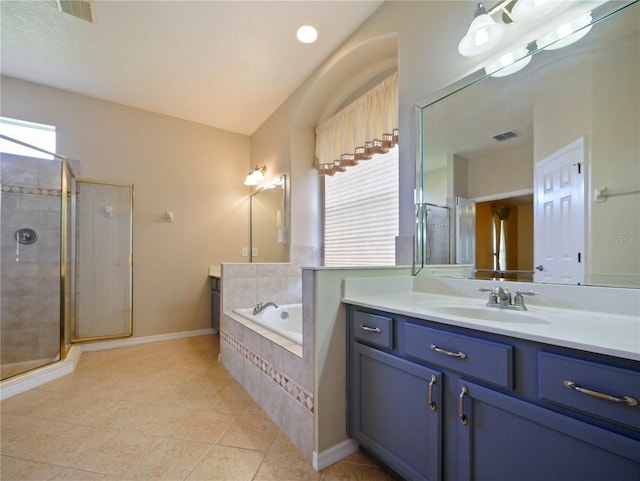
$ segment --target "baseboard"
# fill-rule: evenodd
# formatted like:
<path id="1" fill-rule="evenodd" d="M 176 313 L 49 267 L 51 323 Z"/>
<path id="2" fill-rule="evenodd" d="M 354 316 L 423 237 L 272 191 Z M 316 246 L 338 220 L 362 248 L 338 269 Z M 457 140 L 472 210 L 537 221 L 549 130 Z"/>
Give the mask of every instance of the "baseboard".
<path id="1" fill-rule="evenodd" d="M 72 345 L 65 359 L 11 378 L 0 383 L 0 400 L 4 400 L 42 385 L 69 374 L 74 371 L 81 356 L 81 347 L 77 345 Z"/>
<path id="2" fill-rule="evenodd" d="M 140 337 L 131 337 L 122 339 L 112 340 L 93 342 L 82 344 L 82 352 L 88 352 L 95 351 L 118 348 L 136 345 L 161 341 L 212 334 L 216 332 L 212 327 L 203 329 L 156 335 Z"/>
<path id="3" fill-rule="evenodd" d="M 204 329 L 141 337 L 133 337 L 124 339 L 72 345 L 65 359 L 0 382 L 0 400 L 6 399 L 52 381 L 68 374 L 73 373 L 80 359 L 82 352 L 97 351 L 168 340 L 205 335 L 216 333 L 213 328 Z"/>
<path id="4" fill-rule="evenodd" d="M 316 471 L 320 471 L 326 468 L 352 454 L 358 451 L 359 446 L 357 442 L 351 439 L 348 439 L 320 453 L 314 451 L 312 462 L 313 466 Z"/>

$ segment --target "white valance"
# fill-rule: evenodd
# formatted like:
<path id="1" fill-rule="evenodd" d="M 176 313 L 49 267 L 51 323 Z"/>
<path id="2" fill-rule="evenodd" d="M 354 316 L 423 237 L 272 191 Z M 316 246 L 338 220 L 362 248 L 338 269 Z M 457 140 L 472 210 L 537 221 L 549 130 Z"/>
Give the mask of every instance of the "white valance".
<path id="1" fill-rule="evenodd" d="M 398 134 L 398 76 L 396 72 L 362 96 L 316 127 L 316 157 L 314 161 L 314 166 L 323 175 L 332 175 L 336 172 L 343 171 L 350 165 L 357 165 L 358 161 L 370 159 L 375 153 L 384 153 L 397 144 Z"/>

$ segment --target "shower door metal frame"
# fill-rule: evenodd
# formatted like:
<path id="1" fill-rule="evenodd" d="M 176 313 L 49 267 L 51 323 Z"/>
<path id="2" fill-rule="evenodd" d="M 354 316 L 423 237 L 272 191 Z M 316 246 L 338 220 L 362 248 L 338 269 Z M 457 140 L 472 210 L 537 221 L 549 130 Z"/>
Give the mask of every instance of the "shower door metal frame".
<path id="1" fill-rule="evenodd" d="M 78 306 L 74 301 L 74 323 L 71 329 L 71 344 L 105 340 L 128 338 L 133 336 L 133 234 L 134 190 L 134 184 L 113 182 L 78 177 L 74 178 L 74 185 L 73 192 L 74 200 L 73 204 L 74 206 L 73 219 L 74 231 L 77 230 L 77 183 L 92 184 L 119 187 L 125 187 L 130 190 L 129 203 L 129 298 L 129 309 L 128 332 L 124 334 L 120 334 L 86 337 L 75 337 L 78 329 L 79 316 L 75 316 L 75 312 Z M 77 272 L 77 263 L 76 240 L 74 235 L 72 248 L 76 262 L 75 268 Z M 75 284 L 77 273 L 73 276 L 74 280 L 74 296 L 76 287 Z"/>

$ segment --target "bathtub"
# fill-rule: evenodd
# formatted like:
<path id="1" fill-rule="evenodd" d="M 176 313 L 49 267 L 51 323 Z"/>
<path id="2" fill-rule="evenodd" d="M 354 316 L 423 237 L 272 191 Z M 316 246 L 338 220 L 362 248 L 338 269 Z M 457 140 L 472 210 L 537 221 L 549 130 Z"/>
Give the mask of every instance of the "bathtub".
<path id="1" fill-rule="evenodd" d="M 242 308 L 234 309 L 235 313 L 292 341 L 299 345 L 302 345 L 302 304 L 291 304 L 287 305 L 282 305 L 277 308 L 271 306 L 266 308 L 262 313 L 255 315 L 252 314 L 253 308 Z"/>

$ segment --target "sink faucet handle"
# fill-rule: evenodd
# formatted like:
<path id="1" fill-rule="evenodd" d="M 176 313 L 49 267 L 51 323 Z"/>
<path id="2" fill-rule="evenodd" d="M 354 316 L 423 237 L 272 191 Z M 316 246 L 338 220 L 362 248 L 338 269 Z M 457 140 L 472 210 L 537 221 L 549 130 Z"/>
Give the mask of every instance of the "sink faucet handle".
<path id="1" fill-rule="evenodd" d="M 516 296 L 514 298 L 514 304 L 518 309 L 523 310 L 527 310 L 527 307 L 525 306 L 524 299 L 523 295 L 530 296 L 539 295 L 539 292 L 531 291 L 527 291 L 519 290 L 519 288 L 516 292 Z"/>
<path id="2" fill-rule="evenodd" d="M 538 295 L 541 293 L 534 291 L 527 291 L 519 290 L 520 289 L 516 290 L 516 295 L 521 294 L 519 295 L 523 295 L 532 296 Z"/>

